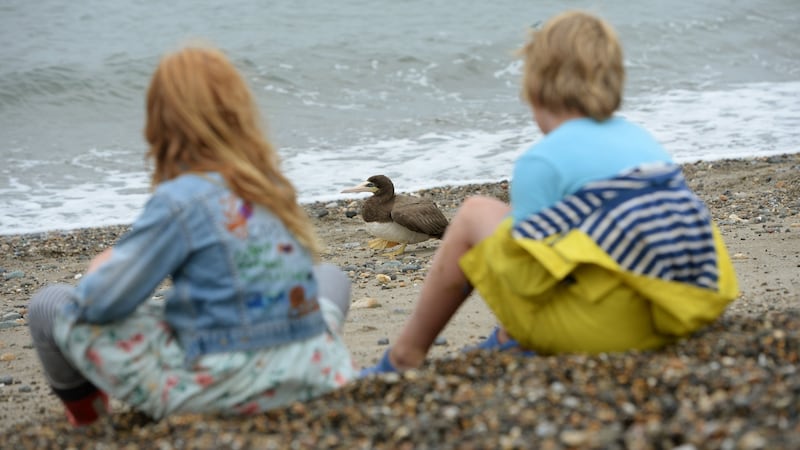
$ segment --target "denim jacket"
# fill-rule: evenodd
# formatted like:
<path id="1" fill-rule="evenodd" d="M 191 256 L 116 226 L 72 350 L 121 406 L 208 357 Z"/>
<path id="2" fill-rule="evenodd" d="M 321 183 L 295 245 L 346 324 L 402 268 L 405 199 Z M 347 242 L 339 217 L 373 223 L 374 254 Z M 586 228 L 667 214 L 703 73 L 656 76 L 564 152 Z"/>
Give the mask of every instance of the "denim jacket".
<path id="1" fill-rule="evenodd" d="M 313 273 L 311 255 L 270 211 L 260 206 L 243 201 L 230 191 L 217 173 L 186 174 L 160 184 L 129 232 L 118 241 L 110 259 L 80 281 L 75 290 L 74 303 L 67 311 L 68 316 L 82 322 L 104 324 L 123 319 L 149 298 L 164 279 L 171 276 L 172 287 L 165 297 L 165 320 L 183 346 L 188 363 L 201 355 L 219 352 L 257 349 L 301 340 L 324 332 L 325 326 L 317 299 L 318 289 Z"/>

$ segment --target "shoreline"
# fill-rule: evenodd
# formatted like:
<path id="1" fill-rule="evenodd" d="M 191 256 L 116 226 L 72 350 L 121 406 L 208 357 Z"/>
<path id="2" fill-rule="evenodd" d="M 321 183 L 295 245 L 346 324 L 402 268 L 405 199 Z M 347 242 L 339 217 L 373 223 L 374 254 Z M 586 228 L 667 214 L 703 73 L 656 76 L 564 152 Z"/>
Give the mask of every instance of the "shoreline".
<path id="1" fill-rule="evenodd" d="M 361 380 L 337 392 L 304 405 L 297 404 L 279 412 L 246 419 L 182 422 L 180 417 L 142 428 L 117 426 L 111 435 L 90 431 L 84 434 L 68 429 L 60 406 L 44 382 L 25 324 L 27 302 L 31 294 L 49 282 L 76 283 L 91 258 L 118 239 L 127 224 L 0 236 L 0 429 L 26 449 L 37 434 L 41 448 L 60 447 L 57 442 L 81 446 L 98 439 L 106 444 L 147 443 L 146 432 L 172 443 L 176 436 L 159 427 L 172 427 L 188 445 L 195 433 L 203 439 L 222 438 L 214 429 L 248 428 L 240 437 L 255 446 L 259 439 L 274 438 L 280 448 L 292 439 L 323 446 L 337 433 L 349 433 L 352 439 L 330 444 L 353 448 L 392 448 L 406 441 L 432 447 L 450 442 L 475 443 L 524 442 L 555 443 L 555 448 L 566 448 L 571 441 L 591 448 L 594 427 L 605 431 L 610 443 L 623 442 L 629 447 L 650 448 L 673 434 L 678 441 L 716 449 L 725 437 L 735 444 L 765 442 L 747 448 L 773 448 L 800 441 L 800 421 L 797 411 L 782 405 L 781 397 L 800 403 L 800 382 L 796 373 L 782 373 L 797 365 L 800 339 L 800 153 L 748 158 L 682 163 L 688 183 L 707 204 L 726 241 L 740 284 L 741 295 L 728 309 L 719 323 L 662 353 L 610 355 L 607 360 L 576 355 L 524 359 L 506 355 L 464 356 L 460 349 L 481 339 L 495 325 L 490 312 L 477 297 L 469 299 L 441 335 L 425 369 L 401 376 Z M 391 343 L 412 309 L 438 241 L 429 241 L 408 247 L 405 254 L 393 261 L 365 247 L 368 237 L 357 210 L 362 199 L 304 203 L 326 247 L 321 260 L 342 266 L 353 282 L 353 304 L 345 326 L 345 338 L 358 365 L 373 364 Z M 439 187 L 415 192 L 433 199 L 450 219 L 465 197 L 478 194 L 507 199 L 507 181 Z M 630 364 L 629 383 L 608 389 L 644 390 L 641 397 L 599 402 L 617 412 L 605 422 L 598 422 L 598 399 L 590 391 L 608 376 L 618 381 L 624 364 Z M 687 402 L 697 409 L 694 419 L 679 408 L 658 410 L 663 425 L 655 431 L 645 427 L 648 398 L 666 402 Z M 763 392 L 764 400 L 752 399 L 755 411 L 735 403 L 746 387 L 753 392 Z M 595 407 L 586 411 L 561 404 L 570 396 Z M 544 375 L 560 382 L 559 402 L 554 403 L 553 385 L 541 380 Z M 125 408 L 116 404 L 113 420 L 128 421 Z M 561 410 L 583 411 L 571 426 L 569 416 L 559 416 Z M 705 393 L 681 387 L 691 378 Z M 713 397 L 723 381 L 728 384 L 724 398 Z M 364 299 L 371 299 L 378 307 L 356 307 Z M 541 432 L 542 416 L 555 433 Z M 771 365 L 759 366 L 759 355 L 765 355 Z M 520 406 L 515 416 L 506 411 L 517 402 Z M 468 424 L 485 432 L 470 435 Z M 639 412 L 626 414 L 626 401 Z M 386 405 L 390 412 L 381 417 L 379 405 Z M 287 416 L 305 425 L 289 426 Z M 424 402 L 430 396 L 438 397 L 437 405 Z M 676 382 L 672 395 L 662 388 Z M 411 399 L 417 403 L 403 410 L 402 405 Z M 460 433 L 448 431 L 443 418 Z M 527 417 L 527 410 L 538 411 L 536 417 Z M 530 392 L 544 392 L 532 401 Z M 715 425 L 721 438 L 708 430 Z M 207 423 L 204 434 L 196 424 Z M 637 388 L 636 379 L 643 379 L 645 384 Z M 676 379 L 665 378 L 671 369 Z M 571 370 L 573 381 L 563 378 Z M 268 417 L 275 423 L 260 424 Z M 267 431 L 256 433 L 263 424 Z"/>
<path id="2" fill-rule="evenodd" d="M 710 159 L 696 159 L 676 163 L 684 167 L 689 167 L 706 164 L 714 165 L 718 163 L 723 164 L 734 163 L 738 161 L 766 161 L 785 158 L 794 158 L 800 151 L 792 153 L 782 153 L 778 152 L 742 158 L 732 157 L 717 157 Z M 82 230 L 96 230 L 108 228 L 112 229 L 123 227 L 128 227 L 130 223 L 121 222 L 96 225 L 71 227 L 66 228 L 56 227 L 26 232 L 6 232 L 0 231 L 0 238 L 19 236 L 45 236 L 51 233 L 65 234 Z M 460 183 L 456 184 L 438 184 L 428 187 L 416 189 L 409 189 L 402 186 L 396 186 L 396 193 L 415 194 L 444 190 L 457 190 L 485 186 L 491 186 L 508 183 L 507 177 L 502 179 Z M 299 203 L 312 213 L 316 209 L 325 208 L 325 205 L 349 203 L 367 198 L 363 195 L 359 196 L 349 194 L 341 194 L 337 197 L 325 200 L 316 200 L 300 201 Z M 363 174 L 365 179 L 374 174 Z"/>

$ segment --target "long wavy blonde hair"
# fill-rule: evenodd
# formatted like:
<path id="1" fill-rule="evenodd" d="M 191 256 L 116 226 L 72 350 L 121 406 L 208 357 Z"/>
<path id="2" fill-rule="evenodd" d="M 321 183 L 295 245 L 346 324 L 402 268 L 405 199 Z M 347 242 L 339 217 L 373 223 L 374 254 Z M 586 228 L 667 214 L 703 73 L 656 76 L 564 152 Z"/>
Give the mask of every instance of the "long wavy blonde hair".
<path id="1" fill-rule="evenodd" d="M 188 172 L 218 172 L 223 176 L 231 190 L 243 199 L 264 206 L 274 213 L 307 249 L 317 258 L 319 251 L 319 243 L 308 216 L 298 203 L 296 191 L 291 182 L 280 172 L 278 156 L 259 125 L 260 115 L 249 88 L 235 67 L 222 52 L 211 47 L 194 46 L 184 48 L 162 58 L 151 80 L 147 95 L 147 116 L 144 134 L 149 146 L 147 156 L 155 165 L 152 177 L 153 186 Z"/>

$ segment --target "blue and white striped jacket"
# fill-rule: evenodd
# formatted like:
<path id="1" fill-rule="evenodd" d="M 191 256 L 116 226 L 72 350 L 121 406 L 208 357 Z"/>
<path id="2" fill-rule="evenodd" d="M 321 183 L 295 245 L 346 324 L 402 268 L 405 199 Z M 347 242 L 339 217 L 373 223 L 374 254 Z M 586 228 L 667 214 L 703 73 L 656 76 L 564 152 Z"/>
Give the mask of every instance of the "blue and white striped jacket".
<path id="1" fill-rule="evenodd" d="M 539 240 L 575 229 L 585 233 L 624 270 L 635 274 L 653 277 L 668 281 L 681 282 L 713 290 L 717 290 L 719 278 L 718 264 L 710 213 L 702 201 L 689 189 L 678 165 L 666 163 L 654 163 L 640 166 L 610 179 L 593 182 L 551 207 L 534 214 L 514 225 L 512 235 L 516 238 L 529 238 Z"/>

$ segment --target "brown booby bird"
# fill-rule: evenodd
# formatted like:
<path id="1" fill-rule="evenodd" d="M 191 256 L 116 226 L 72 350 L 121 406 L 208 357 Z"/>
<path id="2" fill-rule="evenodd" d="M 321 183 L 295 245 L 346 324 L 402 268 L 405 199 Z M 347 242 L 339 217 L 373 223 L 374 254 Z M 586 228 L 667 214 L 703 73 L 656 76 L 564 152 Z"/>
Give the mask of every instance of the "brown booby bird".
<path id="1" fill-rule="evenodd" d="M 400 245 L 399 249 L 387 254 L 393 257 L 402 254 L 408 244 L 415 244 L 432 238 L 441 239 L 448 224 L 448 220 L 432 201 L 408 195 L 396 195 L 392 181 L 384 175 L 370 176 L 365 182 L 340 192 L 345 193 L 370 192 L 374 194 L 365 200 L 361 209 L 361 215 L 366 223 L 368 232 L 377 238 L 369 241 L 369 247 L 375 249 L 385 249 Z"/>

